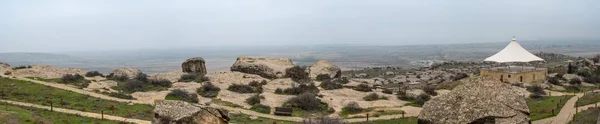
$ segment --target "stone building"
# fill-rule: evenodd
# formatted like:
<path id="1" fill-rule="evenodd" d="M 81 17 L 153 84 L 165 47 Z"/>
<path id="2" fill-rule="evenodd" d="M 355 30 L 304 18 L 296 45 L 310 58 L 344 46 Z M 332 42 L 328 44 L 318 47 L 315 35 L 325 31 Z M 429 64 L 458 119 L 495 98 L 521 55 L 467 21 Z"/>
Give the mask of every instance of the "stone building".
<path id="1" fill-rule="evenodd" d="M 490 77 L 496 80 L 509 83 L 540 83 L 545 81 L 547 76 L 547 68 L 541 68 L 521 66 L 513 66 L 509 64 L 518 63 L 525 63 L 535 61 L 545 61 L 541 58 L 536 56 L 525 49 L 518 43 L 514 37 L 513 37 L 512 41 L 503 49 L 499 52 L 483 60 L 486 61 L 501 63 L 508 63 L 510 66 L 493 67 L 485 68 L 480 69 L 480 75 Z"/>

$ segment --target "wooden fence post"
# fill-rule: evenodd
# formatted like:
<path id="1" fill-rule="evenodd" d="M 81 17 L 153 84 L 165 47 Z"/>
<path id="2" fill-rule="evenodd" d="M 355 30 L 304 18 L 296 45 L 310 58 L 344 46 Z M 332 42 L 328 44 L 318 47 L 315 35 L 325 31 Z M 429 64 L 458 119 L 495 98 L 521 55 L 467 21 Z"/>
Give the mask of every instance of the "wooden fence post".
<path id="1" fill-rule="evenodd" d="M 50 107 L 51 109 L 49 110 L 53 111 L 53 104 L 54 103 L 50 102 L 51 106 Z"/>
<path id="2" fill-rule="evenodd" d="M 367 112 L 366 117 L 368 123 L 369 120 L 369 114 Z"/>
<path id="3" fill-rule="evenodd" d="M 552 109 L 552 115 L 555 115 L 555 109 Z"/>
<path id="4" fill-rule="evenodd" d="M 101 119 L 104 120 L 104 111 L 102 109 L 101 114 Z"/>

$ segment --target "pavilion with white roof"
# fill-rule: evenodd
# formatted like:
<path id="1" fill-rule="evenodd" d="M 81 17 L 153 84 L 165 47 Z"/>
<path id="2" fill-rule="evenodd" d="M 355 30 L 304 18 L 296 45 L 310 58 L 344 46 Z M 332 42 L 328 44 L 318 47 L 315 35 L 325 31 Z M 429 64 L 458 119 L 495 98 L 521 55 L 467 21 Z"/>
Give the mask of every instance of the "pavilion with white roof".
<path id="1" fill-rule="evenodd" d="M 481 69 L 480 76 L 488 76 L 503 82 L 512 83 L 534 83 L 543 82 L 546 80 L 547 72 L 547 68 L 540 68 L 520 66 L 509 66 L 502 67 L 495 67 L 491 68 Z M 543 59 L 531 53 L 524 48 L 517 42 L 516 38 L 513 37 L 511 41 L 505 48 L 501 50 L 497 53 L 483 60 L 489 62 L 506 63 L 526 63 L 536 61 L 544 61 Z"/>

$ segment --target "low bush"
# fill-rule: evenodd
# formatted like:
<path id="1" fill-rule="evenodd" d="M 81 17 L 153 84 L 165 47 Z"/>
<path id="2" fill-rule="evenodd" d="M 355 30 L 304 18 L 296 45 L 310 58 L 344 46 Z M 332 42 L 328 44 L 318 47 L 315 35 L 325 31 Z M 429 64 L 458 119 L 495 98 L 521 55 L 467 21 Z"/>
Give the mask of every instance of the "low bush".
<path id="1" fill-rule="evenodd" d="M 209 78 L 203 75 L 194 73 L 188 73 L 190 74 L 185 74 L 181 75 L 180 79 L 178 80 L 181 82 L 190 82 L 194 81 L 199 83 L 201 82 L 210 81 Z"/>
<path id="2" fill-rule="evenodd" d="M 558 77 L 550 77 L 548 80 L 548 82 L 555 85 L 559 85 L 559 86 L 563 84 L 560 84 L 560 78 Z"/>
<path id="3" fill-rule="evenodd" d="M 332 82 L 344 84 L 346 84 L 350 82 L 347 78 L 348 77 L 343 77 L 341 78 L 337 78 L 332 80 Z"/>
<path id="4" fill-rule="evenodd" d="M 368 101 L 374 101 L 382 99 L 388 99 L 384 96 L 381 96 L 376 93 L 372 93 L 368 95 L 364 97 L 363 96 L 363 100 Z"/>
<path id="5" fill-rule="evenodd" d="M 212 83 L 208 82 L 206 83 L 201 87 L 197 89 L 197 93 L 203 97 L 212 98 L 216 97 L 221 89 L 220 88 L 213 85 Z"/>
<path id="6" fill-rule="evenodd" d="M 99 76 L 103 77 L 105 76 L 101 73 L 97 71 L 92 71 L 88 72 L 84 75 L 87 77 L 92 77 Z"/>
<path id="7" fill-rule="evenodd" d="M 354 102 L 351 102 L 345 105 L 342 109 L 342 111 L 347 112 L 349 114 L 359 113 L 363 111 L 365 109 L 361 107 L 360 106 L 357 102 L 353 101 Z"/>
<path id="8" fill-rule="evenodd" d="M 254 95 L 246 99 L 245 102 L 246 103 L 250 105 L 260 104 L 261 99 L 264 99 L 264 97 L 259 95 L 260 94 L 255 94 L 257 95 Z"/>
<path id="9" fill-rule="evenodd" d="M 466 73 L 458 73 L 454 76 L 453 81 L 456 81 L 469 77 Z"/>
<path id="10" fill-rule="evenodd" d="M 431 86 L 427 85 L 429 86 L 425 86 L 422 90 L 427 94 L 432 96 L 436 96 L 437 94 L 436 90 L 435 92 L 435 87 Z"/>
<path id="11" fill-rule="evenodd" d="M 320 99 L 316 98 L 317 97 L 313 94 L 308 92 L 306 92 L 294 97 L 287 100 L 289 101 L 286 101 L 286 107 L 291 107 L 298 108 L 304 110 L 311 111 L 318 110 L 322 110 L 327 109 L 326 104 L 322 103 Z"/>
<path id="12" fill-rule="evenodd" d="M 541 96 L 546 94 L 546 93 L 543 88 L 539 85 L 534 85 L 527 87 L 527 89 L 528 91 L 533 93 L 534 94 Z"/>
<path id="13" fill-rule="evenodd" d="M 141 73 L 137 73 L 135 77 L 133 78 L 139 81 L 146 82 L 150 81 L 149 80 L 148 77 L 149 76 L 145 74 L 140 72 Z"/>
<path id="14" fill-rule="evenodd" d="M 237 84 L 233 84 L 228 87 L 228 90 L 239 93 L 261 93 L 262 91 L 262 87 L 254 87 L 249 85 Z"/>
<path id="15" fill-rule="evenodd" d="M 277 88 L 275 91 L 275 94 L 284 94 L 283 90 L 281 88 Z"/>
<path id="16" fill-rule="evenodd" d="M 268 114 L 270 113 L 271 107 L 261 104 L 255 104 L 249 109 L 260 113 Z"/>
<path id="17" fill-rule="evenodd" d="M 13 73 L 11 71 L 8 71 L 4 72 L 4 75 L 11 75 Z"/>
<path id="18" fill-rule="evenodd" d="M 582 80 L 581 82 L 581 79 L 577 78 L 572 78 L 569 82 L 570 84 L 577 85 L 581 84 Z"/>
<path id="19" fill-rule="evenodd" d="M 301 82 L 301 80 L 305 80 L 309 79 L 308 74 L 305 70 L 307 70 L 303 67 L 297 66 L 294 66 L 294 67 L 286 69 L 286 77 L 288 77 L 297 82 Z"/>
<path id="20" fill-rule="evenodd" d="M 331 78 L 329 74 L 320 74 L 316 76 L 316 80 L 318 81 L 331 80 Z"/>
<path id="21" fill-rule="evenodd" d="M 148 90 L 148 86 L 147 88 L 146 83 L 138 80 L 132 79 L 130 79 L 124 82 L 123 90 L 130 92 L 146 91 Z"/>
<path id="22" fill-rule="evenodd" d="M 363 83 L 361 84 L 360 84 L 353 89 L 355 90 L 365 92 L 371 92 L 372 90 L 372 88 L 368 85 Z"/>
<path id="23" fill-rule="evenodd" d="M 595 76 L 585 77 L 584 80 L 585 82 L 592 83 L 600 83 L 600 75 L 593 75 Z M 600 70 L 599 68 L 598 70 Z"/>
<path id="24" fill-rule="evenodd" d="M 430 100 L 431 97 L 429 95 L 425 94 L 422 94 L 418 95 L 415 99 L 415 103 L 422 106 L 423 105 L 429 100 Z"/>
<path id="25" fill-rule="evenodd" d="M 198 99 L 196 94 L 192 94 L 182 90 L 178 89 L 177 89 L 175 90 L 174 90 L 168 94 L 167 95 L 165 99 L 168 100 L 178 100 L 193 103 L 198 103 L 199 100 Z"/>
<path id="26" fill-rule="evenodd" d="M 67 75 L 63 75 L 61 78 L 61 81 L 64 83 L 72 83 L 76 82 L 80 80 L 84 80 L 86 79 L 82 76 L 78 74 L 65 74 Z"/>
<path id="27" fill-rule="evenodd" d="M 384 89 L 383 89 L 382 93 L 389 94 L 393 94 L 393 91 L 390 89 L 386 89 L 388 88 Z"/>
<path id="28" fill-rule="evenodd" d="M 159 87 L 163 87 L 168 88 L 172 86 L 172 82 L 166 79 L 150 79 L 149 82 L 151 85 Z"/>
<path id="29" fill-rule="evenodd" d="M 324 89 L 327 90 L 339 89 L 343 88 L 343 85 L 339 83 L 336 83 L 330 80 L 323 80 L 320 86 Z"/>
<path id="30" fill-rule="evenodd" d="M 13 68 L 13 70 L 25 69 L 30 68 L 31 68 L 31 65 L 27 65 L 29 66 L 18 66 Z"/>
<path id="31" fill-rule="evenodd" d="M 409 97 L 405 90 L 399 90 L 396 94 L 398 99 L 402 100 L 406 100 L 404 101 L 408 100 L 413 99 Z"/>
<path id="32" fill-rule="evenodd" d="M 107 79 L 111 80 L 120 81 L 125 81 L 129 79 L 128 77 L 124 75 L 118 76 L 116 76 L 112 73 L 108 75 L 107 78 Z"/>
<path id="33" fill-rule="evenodd" d="M 306 92 L 313 93 L 315 94 L 319 92 L 319 89 L 313 84 L 315 83 L 311 83 L 309 84 L 301 84 L 297 86 L 293 86 L 292 88 L 287 88 L 283 90 L 283 94 L 294 95 L 298 95 Z"/>

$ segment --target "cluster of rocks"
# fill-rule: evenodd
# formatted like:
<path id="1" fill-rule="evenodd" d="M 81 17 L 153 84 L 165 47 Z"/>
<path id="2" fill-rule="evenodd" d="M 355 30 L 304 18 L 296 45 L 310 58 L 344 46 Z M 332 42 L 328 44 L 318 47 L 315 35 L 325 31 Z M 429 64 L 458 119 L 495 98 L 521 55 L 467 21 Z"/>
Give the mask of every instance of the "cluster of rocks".
<path id="1" fill-rule="evenodd" d="M 186 102 L 180 101 L 162 100 L 164 101 L 158 101 L 155 106 L 154 111 L 155 116 L 152 122 L 154 124 L 227 124 L 230 119 L 226 110 L 195 104 L 191 104 Z"/>
<path id="2" fill-rule="evenodd" d="M 339 78 L 341 75 L 341 69 L 337 66 L 330 62 L 325 60 L 319 60 L 308 68 L 310 78 L 314 79 L 319 75 L 329 75 L 331 79 L 332 78 Z"/>
<path id="3" fill-rule="evenodd" d="M 515 89 L 511 85 L 489 78 L 481 77 L 483 78 L 473 78 L 463 84 L 456 87 L 450 93 L 436 97 L 425 103 L 421 112 L 418 117 L 419 123 L 428 124 L 454 124 L 477 123 L 495 123 L 499 124 L 503 123 L 520 124 L 525 124 L 530 123 L 529 110 L 524 97 L 516 93 Z"/>

